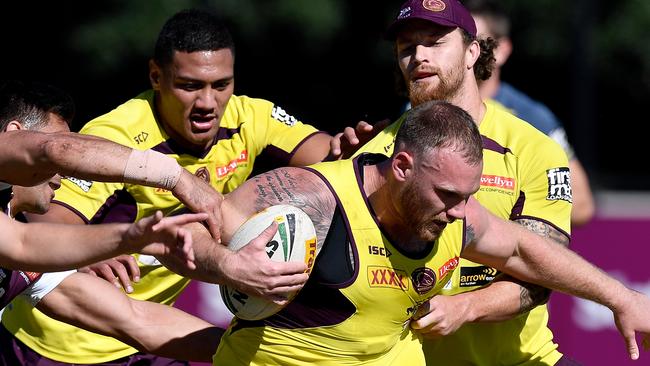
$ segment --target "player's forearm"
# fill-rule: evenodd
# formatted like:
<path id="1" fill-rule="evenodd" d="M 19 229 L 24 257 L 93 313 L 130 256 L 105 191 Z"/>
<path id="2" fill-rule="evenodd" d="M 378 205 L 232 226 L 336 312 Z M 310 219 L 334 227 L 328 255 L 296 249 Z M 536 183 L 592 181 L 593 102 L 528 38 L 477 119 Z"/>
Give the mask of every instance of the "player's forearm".
<path id="1" fill-rule="evenodd" d="M 123 237 L 130 226 L 127 224 L 83 225 L 73 225 L 36 223 L 24 224 L 15 222 L 15 226 L 20 238 L 14 255 L 20 269 L 42 272 L 58 271 L 77 268 L 125 253 L 130 253 L 135 245 Z"/>
<path id="2" fill-rule="evenodd" d="M 463 296 L 468 304 L 468 321 L 477 322 L 496 322 L 508 320 L 527 312 L 539 305 L 543 304 L 547 301 L 550 294 L 549 290 L 540 286 L 529 284 L 515 279 L 507 275 L 501 275 L 488 286 L 469 292 L 459 294 L 453 296 Z"/>
<path id="3" fill-rule="evenodd" d="M 131 305 L 133 312 L 133 316 L 123 318 L 128 319 L 123 329 L 119 330 L 123 339 L 131 338 L 134 345 L 142 351 L 174 359 L 203 362 L 210 362 L 218 346 L 224 330 L 213 325 L 201 319 L 169 306 L 143 301 L 132 300 Z"/>
<path id="4" fill-rule="evenodd" d="M 37 308 L 51 317 L 93 332 L 116 338 L 144 352 L 153 353 L 166 357 L 196 361 L 209 361 L 219 342 L 223 330 L 203 320 L 172 307 L 155 303 L 130 299 L 111 284 L 98 278 L 81 273 L 75 273 L 67 278 L 37 304 Z"/>
<path id="5" fill-rule="evenodd" d="M 63 175 L 92 180 L 122 182 L 125 165 L 131 149 L 127 147 L 102 138 L 87 135 L 72 133 L 59 133 L 48 136 L 43 147 L 45 159 L 55 171 Z"/>
<path id="6" fill-rule="evenodd" d="M 174 261 L 168 261 L 164 258 L 158 258 L 167 268 L 183 276 L 209 283 L 225 283 L 225 277 L 223 269 L 223 263 L 231 253 L 224 245 L 216 243 L 210 235 L 205 227 L 200 224 L 192 224 L 184 226 L 192 234 L 196 268 L 192 270 L 186 267 L 178 266 Z"/>
<path id="7" fill-rule="evenodd" d="M 627 291 L 624 285 L 590 263 L 572 251 L 518 228 L 519 239 L 516 254 L 506 261 L 503 271 L 525 281 L 533 283 L 552 289 L 597 302 L 608 307 L 616 306 L 618 292 Z"/>

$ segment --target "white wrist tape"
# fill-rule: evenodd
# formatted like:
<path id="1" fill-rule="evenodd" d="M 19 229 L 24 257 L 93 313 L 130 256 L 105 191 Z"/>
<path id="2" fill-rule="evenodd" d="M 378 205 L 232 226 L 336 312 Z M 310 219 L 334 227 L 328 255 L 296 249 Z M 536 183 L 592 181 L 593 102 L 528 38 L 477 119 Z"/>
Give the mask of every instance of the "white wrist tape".
<path id="1" fill-rule="evenodd" d="M 176 160 L 164 154 L 155 151 L 149 150 L 144 151 L 133 149 L 127 161 L 124 171 L 124 182 L 156 187 L 171 190 L 175 187 L 179 180 L 183 168 L 178 164 Z"/>

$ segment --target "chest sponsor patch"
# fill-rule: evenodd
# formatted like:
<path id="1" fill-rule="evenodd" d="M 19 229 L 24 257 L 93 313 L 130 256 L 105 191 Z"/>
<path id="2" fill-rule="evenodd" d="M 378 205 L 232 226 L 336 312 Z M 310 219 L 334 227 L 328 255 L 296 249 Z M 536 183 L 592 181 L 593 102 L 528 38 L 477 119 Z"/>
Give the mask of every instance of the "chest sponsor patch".
<path id="1" fill-rule="evenodd" d="M 499 272 L 495 269 L 485 266 L 481 266 L 477 267 L 461 267 L 460 270 L 461 271 L 460 278 L 459 287 L 468 287 L 481 286 L 486 285 L 493 281 L 495 277 Z"/>
<path id="2" fill-rule="evenodd" d="M 569 167 L 560 167 L 547 170 L 548 186 L 548 191 L 547 200 L 563 200 L 568 202 L 572 202 L 572 194 L 570 172 Z"/>
<path id="3" fill-rule="evenodd" d="M 410 286 L 407 273 L 401 270 L 379 266 L 369 266 L 367 269 L 367 275 L 370 287 L 391 288 L 404 290 L 408 290 Z"/>
<path id="4" fill-rule="evenodd" d="M 453 270 L 458 266 L 459 262 L 459 257 L 455 257 L 450 259 L 438 269 L 438 277 L 441 279 L 448 273 Z"/>
<path id="5" fill-rule="evenodd" d="M 238 167 L 243 165 L 247 163 L 248 159 L 248 154 L 247 150 L 243 150 L 236 159 L 231 160 L 226 166 L 216 167 L 216 173 L 217 179 L 221 179 L 225 177 L 229 176 L 234 173 L 234 172 Z"/>

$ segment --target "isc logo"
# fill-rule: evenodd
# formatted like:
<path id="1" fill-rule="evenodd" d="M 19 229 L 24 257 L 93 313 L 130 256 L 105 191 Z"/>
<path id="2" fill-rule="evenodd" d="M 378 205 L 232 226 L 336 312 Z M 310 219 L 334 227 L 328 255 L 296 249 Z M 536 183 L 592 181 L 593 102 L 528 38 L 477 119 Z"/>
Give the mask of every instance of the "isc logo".
<path id="1" fill-rule="evenodd" d="M 373 255 L 377 255 L 386 257 L 390 257 L 392 254 L 387 248 L 378 246 L 368 246 L 368 250 L 369 254 Z"/>

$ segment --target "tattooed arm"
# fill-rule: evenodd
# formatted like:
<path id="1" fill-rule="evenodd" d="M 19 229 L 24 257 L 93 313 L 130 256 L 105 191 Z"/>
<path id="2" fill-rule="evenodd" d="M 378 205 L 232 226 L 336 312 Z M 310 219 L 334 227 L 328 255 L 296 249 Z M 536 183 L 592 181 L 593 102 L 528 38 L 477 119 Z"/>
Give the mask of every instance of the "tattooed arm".
<path id="1" fill-rule="evenodd" d="M 216 244 L 202 225 L 192 225 L 192 231 L 197 269 L 193 271 L 171 268 L 179 273 L 200 280 L 216 283 L 224 283 L 248 294 L 265 297 L 281 304 L 287 299 L 285 295 L 302 287 L 308 278 L 305 264 L 296 262 L 281 263 L 272 261 L 267 257 L 265 246 L 277 229 L 274 224 L 248 245 L 236 252 L 229 251 L 224 245 Z M 331 222 L 336 203 L 330 191 L 321 179 L 309 171 L 299 168 L 280 168 L 252 178 L 226 196 L 222 205 L 223 228 L 222 235 L 223 243 L 227 244 L 235 231 L 249 217 L 267 207 L 278 204 L 288 204 L 297 206 L 308 214 L 316 227 L 318 246 L 322 246 Z"/>
<path id="2" fill-rule="evenodd" d="M 488 285 L 470 292 L 461 293 L 451 296 L 438 295 L 433 298 L 415 316 L 417 320 L 425 314 L 427 318 L 411 323 L 412 327 L 428 337 L 433 338 L 452 334 L 464 324 L 470 322 L 496 322 L 508 320 L 527 312 L 548 301 L 551 291 L 544 287 L 522 281 L 502 272 Z M 522 219 L 514 221 L 542 237 L 550 239 L 566 247 L 570 244 L 568 237 L 548 224 L 533 219 Z M 476 237 L 476 227 L 470 225 L 467 229 L 468 238 Z"/>

